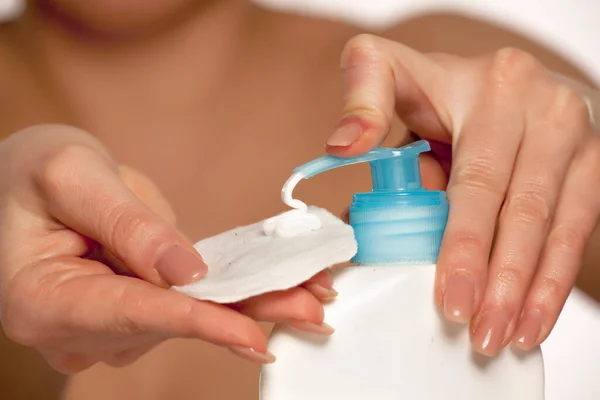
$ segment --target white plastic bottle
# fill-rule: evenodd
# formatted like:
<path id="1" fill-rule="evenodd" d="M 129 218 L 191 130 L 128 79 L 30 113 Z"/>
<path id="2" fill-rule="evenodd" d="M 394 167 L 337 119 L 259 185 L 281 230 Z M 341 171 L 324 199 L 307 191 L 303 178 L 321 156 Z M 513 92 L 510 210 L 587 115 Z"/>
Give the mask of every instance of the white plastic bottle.
<path id="1" fill-rule="evenodd" d="M 429 191 L 421 187 L 418 154 L 429 149 L 428 142 L 420 141 L 400 149 L 378 148 L 360 157 L 345 159 L 325 156 L 296 169 L 292 181 L 297 182 L 299 177 L 307 178 L 339 166 L 368 161 L 372 170 L 373 192 L 354 194 L 349 217 L 358 243 L 358 252 L 353 261 L 359 265 L 342 270 L 334 281 L 339 297 L 325 307 L 326 321 L 337 330 L 330 338 L 322 338 L 280 327 L 275 329 L 268 348 L 278 357 L 275 363 L 262 368 L 259 400 L 542 400 L 544 396 L 543 360 L 539 348 L 525 355 L 506 348 L 498 357 L 489 358 L 473 353 L 467 327 L 447 322 L 438 312 L 433 299 L 435 264 L 447 218 L 448 204 L 444 192 Z"/>

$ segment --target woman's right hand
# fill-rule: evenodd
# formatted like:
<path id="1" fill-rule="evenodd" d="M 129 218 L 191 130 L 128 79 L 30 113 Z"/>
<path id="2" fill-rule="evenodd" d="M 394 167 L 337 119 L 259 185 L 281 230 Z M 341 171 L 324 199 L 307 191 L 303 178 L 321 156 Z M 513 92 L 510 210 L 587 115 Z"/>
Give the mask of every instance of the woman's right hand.
<path id="1" fill-rule="evenodd" d="M 326 273 L 316 276 L 311 283 L 285 292 L 268 294 L 231 307 L 198 301 L 176 292 L 167 290 L 170 285 L 181 285 L 203 278 L 207 268 L 191 243 L 174 227 L 174 216 L 167 202 L 149 179 L 129 168 L 119 167 L 105 147 L 95 137 L 78 129 L 62 126 L 38 126 L 17 133 L 0 143 L 0 315 L 3 329 L 8 337 L 21 344 L 37 348 L 55 369 L 66 374 L 80 371 L 100 361 L 113 365 L 124 365 L 132 362 L 163 340 L 176 337 L 197 338 L 229 348 L 239 356 L 260 362 L 272 362 L 274 358 L 267 350 L 265 334 L 255 320 L 290 323 L 297 328 L 327 334 L 320 300 L 331 286 L 331 279 Z"/>

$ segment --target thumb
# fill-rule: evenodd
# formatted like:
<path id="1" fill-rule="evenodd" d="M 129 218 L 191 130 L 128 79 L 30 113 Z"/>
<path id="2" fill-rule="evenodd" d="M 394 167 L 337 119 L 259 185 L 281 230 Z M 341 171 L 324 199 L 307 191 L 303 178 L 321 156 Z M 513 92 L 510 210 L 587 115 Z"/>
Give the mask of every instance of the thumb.
<path id="1" fill-rule="evenodd" d="M 118 169 L 122 180 L 127 187 L 149 208 L 168 222 L 174 224 L 176 223 L 176 216 L 172 208 L 159 189 L 149 177 L 133 168 L 125 165 L 119 165 Z M 135 276 L 120 260 L 104 247 L 97 246 L 88 257 L 100 261 L 108 266 L 115 272 L 121 275 L 130 276 Z"/>
<path id="2" fill-rule="evenodd" d="M 185 237 L 169 222 L 153 211 L 128 188 L 119 175 L 119 170 L 104 157 L 90 148 L 82 146 L 71 146 L 56 153 L 46 164 L 42 173 L 38 175 L 40 189 L 47 202 L 50 214 L 68 227 L 97 242 L 118 259 L 127 269 L 143 279 L 161 286 L 184 285 L 202 278 L 208 270 L 201 257 Z M 154 186 L 144 185 L 145 193 Z M 131 170 L 125 174 L 131 179 Z M 140 193 L 139 181 L 136 192 Z"/>
<path id="3" fill-rule="evenodd" d="M 175 224 L 176 220 L 176 216 L 169 203 L 154 182 L 141 172 L 135 169 L 125 165 L 120 165 L 119 170 L 121 178 L 125 185 L 148 207 L 170 223 Z"/>
<path id="4" fill-rule="evenodd" d="M 408 129 L 417 133 L 420 137 L 450 143 L 451 122 L 446 106 L 449 80 L 447 70 L 430 58 L 399 43 L 371 35 L 363 34 L 350 40 L 343 51 L 341 65 L 344 77 L 345 103 L 341 122 L 327 142 L 329 152 L 338 156 L 355 156 L 368 151 L 382 142 L 389 131 L 395 113 L 399 116 Z"/>

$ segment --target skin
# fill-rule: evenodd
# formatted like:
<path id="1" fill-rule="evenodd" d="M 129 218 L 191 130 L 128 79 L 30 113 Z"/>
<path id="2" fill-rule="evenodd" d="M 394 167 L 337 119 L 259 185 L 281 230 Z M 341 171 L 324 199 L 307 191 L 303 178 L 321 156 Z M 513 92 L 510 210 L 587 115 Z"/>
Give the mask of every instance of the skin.
<path id="1" fill-rule="evenodd" d="M 492 356 L 511 341 L 526 349 L 546 339 L 585 258 L 580 280 L 594 296 L 597 255 L 582 250 L 596 226 L 597 200 L 581 189 L 595 185 L 598 147 L 583 95 L 594 101 L 595 93 L 585 85 L 566 84 L 543 68 L 586 82 L 574 67 L 522 38 L 471 21 L 450 16 L 431 16 L 377 34 L 394 42 L 371 36 L 356 36 L 361 30 L 332 22 L 269 12 L 241 1 L 195 2 L 158 0 L 142 7 L 138 2 L 62 1 L 30 9 L 21 20 L 0 29 L 1 136 L 10 138 L 2 142 L 2 228 L 2 324 L 11 339 L 40 350 L 53 367 L 63 372 L 80 371 L 101 360 L 71 380 L 66 398 L 196 398 L 200 389 L 205 398 L 256 398 L 256 366 L 212 345 L 218 344 L 254 361 L 269 362 L 265 338 L 271 324 L 256 325 L 251 319 L 295 324 L 297 328 L 329 335 L 319 303 L 335 296 L 327 273 L 298 288 L 224 308 L 196 302 L 162 289 L 177 278 L 168 267 L 174 263 L 189 272 L 188 279 L 199 279 L 206 270 L 189 244 L 235 226 L 253 222 L 283 210 L 277 194 L 292 168 L 323 153 L 323 144 L 334 130 L 327 151 L 344 156 L 362 153 L 386 138 L 384 145 L 408 142 L 404 125 L 435 144 L 433 157 L 423 158 L 424 181 L 431 188 L 447 187 L 452 210 L 440 258 L 436 300 L 448 318 L 471 325 L 475 350 Z M 347 167 L 319 177 L 298 188 L 298 197 L 341 214 L 354 192 L 369 188 L 368 170 Z M 33 353 L 4 340 L 1 346 L 24 362 L 6 374 L 16 396 L 35 396 L 33 385 L 19 384 L 36 378 L 49 383 L 40 393 L 58 393 L 60 380 Z M 186 261 L 178 256 L 158 268 L 166 244 L 188 249 Z M 496 244 L 488 267 L 488 258 L 498 216 Z M 533 324 L 524 322 L 533 310 L 539 312 Z M 458 285 L 447 286 L 453 276 L 465 278 Z M 114 275 L 113 271 L 137 275 L 140 279 Z M 422 55 L 431 52 L 447 52 L 456 56 Z M 462 78 L 459 91 L 447 85 Z M 554 155 L 570 146 L 559 163 Z M 507 45 L 528 51 L 500 50 Z M 494 161 L 481 165 L 482 155 Z M 149 229 L 135 230 L 136 221 Z M 239 208 L 239 196 L 249 199 Z M 404 122 L 392 118 L 394 110 Z"/>

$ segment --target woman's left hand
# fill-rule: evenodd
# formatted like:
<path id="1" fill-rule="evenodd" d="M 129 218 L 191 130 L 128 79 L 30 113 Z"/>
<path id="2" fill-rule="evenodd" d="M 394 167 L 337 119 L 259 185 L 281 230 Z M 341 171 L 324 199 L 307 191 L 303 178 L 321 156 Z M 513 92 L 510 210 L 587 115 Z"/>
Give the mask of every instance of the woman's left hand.
<path id="1" fill-rule="evenodd" d="M 525 350 L 538 346 L 550 333 L 573 286 L 581 266 L 584 249 L 596 225 L 600 212 L 600 137 L 593 117 L 598 116 L 598 94 L 591 89 L 551 73 L 534 57 L 520 50 L 508 48 L 480 58 L 464 58 L 443 54 L 421 54 L 399 43 L 368 35 L 359 35 L 347 44 L 342 57 L 342 66 L 345 76 L 346 101 L 342 121 L 327 143 L 329 152 L 338 156 L 353 156 L 366 152 L 381 142 L 387 134 L 395 112 L 411 132 L 431 142 L 433 158 L 422 158 L 424 183 L 442 188 L 446 183 L 450 212 L 439 258 L 436 282 L 436 301 L 449 320 L 471 324 L 472 343 L 477 351 L 492 357 L 510 342 Z"/>

